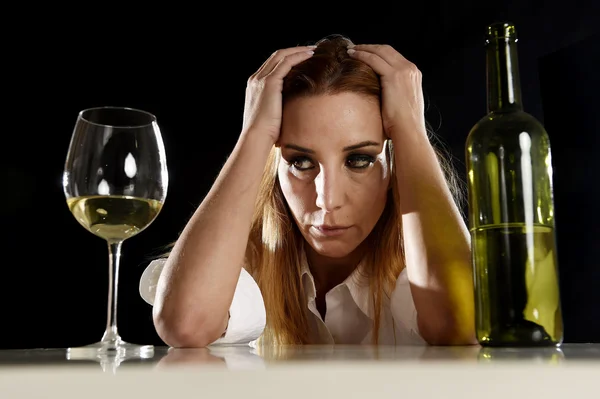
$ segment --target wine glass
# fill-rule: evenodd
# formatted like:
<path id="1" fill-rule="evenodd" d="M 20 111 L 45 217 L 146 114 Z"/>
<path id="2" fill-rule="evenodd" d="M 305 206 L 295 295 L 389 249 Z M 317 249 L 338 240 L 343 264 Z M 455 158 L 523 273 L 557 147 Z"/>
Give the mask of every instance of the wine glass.
<path id="1" fill-rule="evenodd" d="M 164 145 L 156 117 L 152 114 L 142 110 L 124 107 L 105 106 L 82 110 L 78 114 L 67 155 L 63 177 L 63 186 L 68 208 L 74 217 L 84 228 L 107 242 L 109 258 L 109 277 L 107 319 L 106 329 L 100 341 L 86 346 L 68 349 L 69 356 L 101 356 L 107 353 L 116 353 L 144 357 L 153 357 L 153 345 L 140 345 L 122 341 L 117 328 L 117 300 L 121 249 L 124 241 L 138 234 L 150 225 L 160 212 L 165 201 L 168 185 L 168 175 Z"/>

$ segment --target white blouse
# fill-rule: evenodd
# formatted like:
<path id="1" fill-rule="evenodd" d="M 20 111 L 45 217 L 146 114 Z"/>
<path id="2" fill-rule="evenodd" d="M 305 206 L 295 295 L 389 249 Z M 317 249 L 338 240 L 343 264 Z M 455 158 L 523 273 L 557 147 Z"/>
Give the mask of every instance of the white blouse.
<path id="1" fill-rule="evenodd" d="M 360 266 L 344 281 L 325 294 L 326 314 L 324 321 L 316 307 L 316 288 L 304 252 L 302 258 L 302 274 L 309 313 L 310 330 L 315 343 L 328 344 L 371 344 L 372 340 L 374 316 L 368 285 L 358 284 Z M 224 335 L 211 344 L 238 344 L 253 345 L 263 332 L 266 322 L 266 315 L 264 303 L 259 287 L 251 275 L 242 268 L 230 308 L 230 317 L 227 329 Z M 417 315 L 405 268 L 398 277 L 395 288 L 390 298 L 383 298 L 380 316 L 379 345 L 426 345 L 419 333 L 417 323 Z M 166 259 L 158 259 L 151 262 L 142 275 L 139 287 L 140 296 L 149 304 L 153 305 L 158 280 Z"/>

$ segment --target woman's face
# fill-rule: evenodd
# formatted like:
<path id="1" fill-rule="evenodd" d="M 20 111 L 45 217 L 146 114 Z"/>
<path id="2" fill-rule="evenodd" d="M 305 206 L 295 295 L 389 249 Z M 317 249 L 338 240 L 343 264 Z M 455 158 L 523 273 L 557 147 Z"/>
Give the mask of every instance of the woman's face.
<path id="1" fill-rule="evenodd" d="M 311 96 L 292 100 L 284 108 L 280 141 L 282 158 L 278 166 L 278 175 L 282 191 L 301 233 L 312 248 L 319 254 L 330 257 L 342 257 L 351 253 L 372 231 L 385 207 L 390 180 L 390 172 L 379 105 L 376 101 L 351 92 L 332 95 Z"/>

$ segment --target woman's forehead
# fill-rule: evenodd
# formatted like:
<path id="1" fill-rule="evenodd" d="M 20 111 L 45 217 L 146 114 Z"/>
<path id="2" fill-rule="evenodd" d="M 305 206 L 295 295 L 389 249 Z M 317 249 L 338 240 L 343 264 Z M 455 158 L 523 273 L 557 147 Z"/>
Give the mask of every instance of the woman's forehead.
<path id="1" fill-rule="evenodd" d="M 383 132 L 379 104 L 366 96 L 353 93 L 339 93 L 341 94 L 312 96 L 299 98 L 289 102 L 284 109 L 281 137 L 282 141 L 301 141 L 316 142 L 335 141 L 341 143 L 353 142 L 368 140 L 382 140 Z"/>

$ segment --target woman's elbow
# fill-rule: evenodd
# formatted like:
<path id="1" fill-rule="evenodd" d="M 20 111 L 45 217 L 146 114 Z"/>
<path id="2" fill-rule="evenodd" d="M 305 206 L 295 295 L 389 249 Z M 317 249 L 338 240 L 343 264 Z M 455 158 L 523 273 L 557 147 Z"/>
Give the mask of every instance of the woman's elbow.
<path id="1" fill-rule="evenodd" d="M 479 342 L 477 342 L 473 326 L 469 323 L 462 323 L 454 319 L 434 322 L 421 320 L 419 318 L 419 331 L 421 336 L 429 345 L 440 346 L 458 346 L 475 345 Z"/>
<path id="2" fill-rule="evenodd" d="M 477 345 L 478 343 L 474 337 L 470 336 L 463 336 L 455 335 L 444 333 L 438 334 L 434 333 L 432 334 L 422 334 L 423 339 L 425 340 L 428 345 L 435 346 L 462 346 Z"/>
<path id="3" fill-rule="evenodd" d="M 209 318 L 201 315 L 193 316 L 170 311 L 159 307 L 154 307 L 153 312 L 153 322 L 158 335 L 167 346 L 179 348 L 202 348 L 207 346 L 214 342 L 221 337 L 226 327 L 226 323 L 218 322 L 214 318 Z"/>

